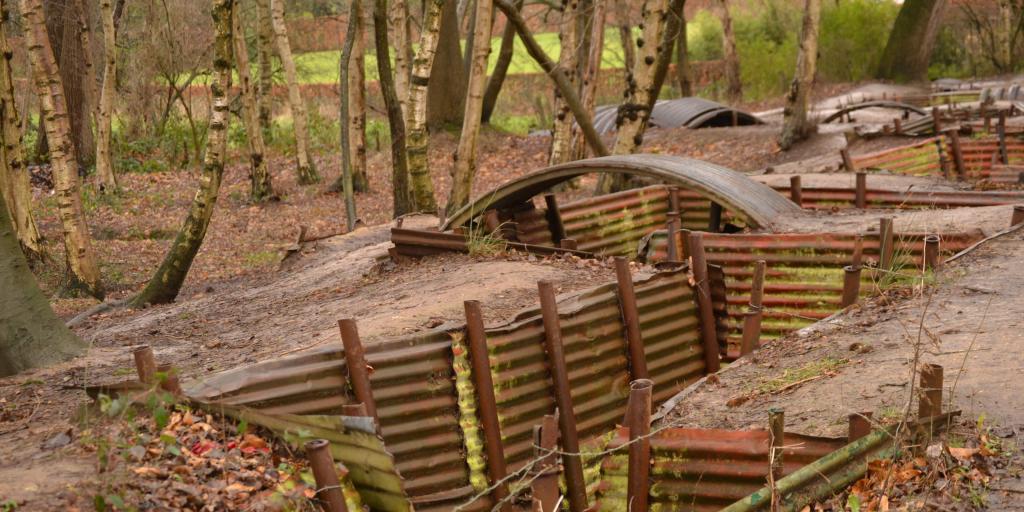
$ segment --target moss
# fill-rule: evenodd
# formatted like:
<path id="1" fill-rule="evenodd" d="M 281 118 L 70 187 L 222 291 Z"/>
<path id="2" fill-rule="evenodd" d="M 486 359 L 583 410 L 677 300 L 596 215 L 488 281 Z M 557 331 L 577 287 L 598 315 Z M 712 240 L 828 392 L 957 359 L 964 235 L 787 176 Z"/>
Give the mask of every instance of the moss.
<path id="1" fill-rule="evenodd" d="M 475 388 L 473 384 L 467 348 L 464 342 L 464 333 L 460 331 L 453 331 L 449 333 L 452 341 L 452 367 L 455 374 L 455 379 L 459 417 L 459 424 L 462 431 L 467 463 L 469 470 L 470 483 L 477 492 L 482 491 L 489 486 L 486 470 L 483 434 L 477 414 L 477 402 Z"/>

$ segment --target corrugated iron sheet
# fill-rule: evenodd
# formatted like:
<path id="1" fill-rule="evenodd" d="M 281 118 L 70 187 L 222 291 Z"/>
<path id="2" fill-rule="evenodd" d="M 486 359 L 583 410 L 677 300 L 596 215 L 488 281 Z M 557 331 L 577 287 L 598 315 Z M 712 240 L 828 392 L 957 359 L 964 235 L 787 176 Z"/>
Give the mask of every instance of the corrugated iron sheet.
<path id="1" fill-rule="evenodd" d="M 942 175 L 936 141 L 941 144 L 947 159 L 951 175 L 955 175 L 954 160 L 951 147 L 945 136 L 929 138 L 907 145 L 868 154 L 853 156 L 852 160 L 858 169 L 881 169 L 896 173 L 919 176 Z M 1018 175 L 1008 179 L 999 174 L 992 175 L 994 157 L 999 153 L 998 138 L 990 136 L 978 138 L 962 137 L 960 143 L 964 166 L 964 177 L 969 180 L 1017 181 Z M 1024 164 L 1024 142 L 1011 138 L 1006 141 L 1008 163 L 1012 165 Z"/>
<path id="2" fill-rule="evenodd" d="M 715 511 L 764 487 L 769 469 L 769 435 L 767 431 L 733 431 L 710 429 L 671 428 L 659 432 L 651 437 L 651 451 L 653 462 L 650 474 L 651 485 L 649 495 L 651 509 L 662 511 Z M 597 510 L 612 512 L 627 512 L 626 485 L 628 474 L 628 457 L 625 449 L 606 457 L 602 463 L 601 480 L 597 490 Z M 785 446 L 783 450 L 784 474 L 789 475 L 802 467 L 843 446 L 847 440 L 812 437 L 787 433 L 784 438 Z M 628 429 L 619 428 L 609 444 L 608 449 L 625 446 L 629 438 Z"/>
<path id="3" fill-rule="evenodd" d="M 686 127 L 693 129 L 721 126 L 731 126 L 733 122 L 733 113 L 735 112 L 737 124 L 741 126 L 762 124 L 761 120 L 749 113 L 735 109 L 719 103 L 698 97 L 687 97 L 677 99 L 659 100 L 655 103 L 649 123 L 651 127 L 668 128 Z M 618 105 L 604 105 L 596 108 L 593 122 L 595 130 L 601 134 L 611 133 L 617 130 L 616 122 Z"/>
<path id="4" fill-rule="evenodd" d="M 1024 199 L 1024 192 L 1014 191 L 947 191 L 885 190 L 868 188 L 865 195 L 868 208 L 896 209 L 947 208 L 982 206 L 990 206 L 1021 203 Z M 832 187 L 802 187 L 802 207 L 814 209 L 853 208 L 855 204 L 856 194 L 855 188 Z M 791 189 L 788 185 L 772 187 L 781 193 L 789 195 Z"/>
<path id="5" fill-rule="evenodd" d="M 862 155 L 851 156 L 854 164 L 858 170 L 869 169 L 882 169 L 895 173 L 919 176 L 932 175 L 939 175 L 942 171 L 939 160 L 939 154 L 936 142 L 945 145 L 944 139 L 940 137 L 932 137 L 907 145 Z"/>
<path id="6" fill-rule="evenodd" d="M 743 220 L 751 227 L 770 229 L 774 220 L 785 215 L 800 215 L 803 211 L 786 197 L 741 173 L 699 160 L 678 157 L 644 154 L 600 157 L 576 161 L 539 170 L 511 181 L 483 195 L 451 216 L 442 229 L 449 230 L 465 225 L 490 209 L 515 211 L 536 196 L 578 176 L 591 173 L 623 173 L 628 175 L 652 179 L 697 193 L 709 201 L 713 201 Z"/>
<path id="7" fill-rule="evenodd" d="M 726 278 L 728 318 L 728 358 L 737 358 L 745 308 L 748 303 L 754 262 L 762 259 L 767 262 L 763 304 L 762 341 L 772 340 L 827 317 L 839 310 L 841 300 L 844 266 L 852 263 L 856 234 L 718 234 L 706 233 L 703 237 L 708 262 L 724 266 Z M 896 234 L 894 255 L 899 268 L 919 268 L 923 260 L 923 233 Z M 942 233 L 940 249 L 943 254 L 954 254 L 981 238 L 978 234 Z M 665 231 L 656 231 L 642 254 L 649 261 L 661 261 L 667 256 Z M 868 234 L 863 237 L 864 263 L 877 262 L 879 251 L 878 234 Z M 875 289 L 877 280 L 869 270 L 862 273 L 861 294 L 868 295 Z M 684 251 L 679 243 L 680 255 Z"/>

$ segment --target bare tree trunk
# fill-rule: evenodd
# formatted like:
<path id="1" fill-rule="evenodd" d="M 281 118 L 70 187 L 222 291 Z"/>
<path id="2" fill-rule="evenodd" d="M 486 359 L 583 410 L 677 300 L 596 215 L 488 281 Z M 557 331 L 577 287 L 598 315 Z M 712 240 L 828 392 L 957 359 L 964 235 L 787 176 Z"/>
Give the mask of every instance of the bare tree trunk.
<path id="1" fill-rule="evenodd" d="M 356 210 L 354 186 L 352 171 L 352 146 L 350 109 L 351 89 L 352 83 L 350 79 L 352 54 L 356 46 L 356 39 L 361 36 L 359 0 L 353 0 L 350 4 L 349 21 L 339 63 L 339 122 L 341 129 L 340 139 L 342 172 L 340 178 L 340 189 L 343 193 L 346 208 L 347 230 L 352 231 L 356 224 Z"/>
<path id="2" fill-rule="evenodd" d="M 609 153 L 593 126 L 592 117 L 584 108 L 575 90 L 566 78 L 564 70 L 553 62 L 533 36 L 523 18 L 515 6 L 507 0 L 493 0 L 495 6 L 505 14 L 509 22 L 513 24 L 528 53 L 532 57 L 551 79 L 569 106 L 588 144 L 595 155 L 606 157 Z"/>
<path id="3" fill-rule="evenodd" d="M 995 31 L 998 39 L 998 51 L 999 59 L 1003 64 L 1003 70 L 1006 72 L 1012 72 L 1014 68 L 1013 55 L 1013 12 L 1011 0 L 998 0 L 999 15 L 998 20 L 998 27 Z"/>
<path id="4" fill-rule="evenodd" d="M 612 153 L 618 155 L 635 153 L 642 143 L 653 105 L 658 96 L 658 62 L 666 53 L 670 54 L 671 49 L 661 44 L 666 29 L 668 14 L 668 3 L 663 0 L 648 0 L 643 6 L 641 23 L 643 30 L 638 46 L 636 65 L 628 74 L 623 103 L 618 108 L 617 119 L 618 131 Z M 596 193 L 603 195 L 625 187 L 624 175 L 602 174 L 598 181 Z"/>
<path id="5" fill-rule="evenodd" d="M 893 80 L 899 82 L 917 81 L 927 79 L 927 69 L 938 31 L 948 0 L 905 0 L 900 8 L 880 60 L 876 77 Z"/>
<path id="6" fill-rule="evenodd" d="M 727 89 L 726 94 L 729 101 L 734 104 L 742 101 L 742 87 L 739 58 L 736 48 L 736 42 L 727 0 L 719 0 L 721 8 L 721 18 L 723 30 L 723 52 L 726 70 Z"/>
<path id="7" fill-rule="evenodd" d="M 95 88 L 95 80 L 89 81 L 90 76 L 95 77 L 88 70 L 90 62 L 87 49 L 83 48 L 80 32 L 80 11 L 76 0 L 44 0 L 44 10 L 49 44 L 63 84 L 63 90 L 69 122 L 71 142 L 74 146 L 75 163 L 84 170 L 92 165 L 96 149 L 90 120 L 94 103 L 89 101 Z"/>
<path id="8" fill-rule="evenodd" d="M 206 149 L 199 189 L 195 195 L 184 223 L 161 265 L 143 290 L 132 301 L 132 306 L 141 307 L 150 304 L 160 304 L 173 302 L 181 289 L 193 261 L 205 237 L 212 216 L 223 174 L 227 145 L 227 127 L 229 119 L 227 91 L 231 88 L 233 56 L 232 39 L 232 22 L 233 0 L 212 0 L 211 4 L 215 30 L 214 51 L 214 72 L 210 87 L 212 99 L 212 111 L 208 132 Z"/>
<path id="9" fill-rule="evenodd" d="M 595 110 L 597 98 L 597 89 L 600 78 L 600 69 L 604 44 L 605 14 L 608 0 L 593 0 L 591 16 L 591 41 L 581 81 L 581 101 L 583 109 L 592 117 Z M 573 146 L 574 158 L 581 159 L 586 157 L 587 147 L 580 130 L 574 130 L 573 137 Z"/>
<path id="10" fill-rule="evenodd" d="M 477 141 L 480 130 L 483 94 L 486 83 L 488 58 L 490 51 L 490 36 L 493 14 L 491 0 L 476 0 L 476 23 L 473 28 L 474 50 L 463 119 L 463 124 L 453 170 L 453 179 L 451 191 L 446 207 L 446 212 L 454 212 L 468 203 L 471 195 L 474 176 L 476 171 Z"/>
<path id="11" fill-rule="evenodd" d="M 310 155 L 310 145 L 305 104 L 302 98 L 298 82 L 297 74 L 290 47 L 284 13 L 284 0 L 270 0 L 271 12 L 271 18 L 278 54 L 285 72 L 290 106 L 292 111 L 293 125 L 296 141 L 296 150 L 298 161 L 298 182 L 304 185 L 318 183 L 320 178 Z"/>
<path id="12" fill-rule="evenodd" d="M 273 69 L 272 60 L 274 52 L 273 45 L 273 30 L 270 12 L 269 0 L 255 0 L 257 16 L 257 45 L 259 52 L 259 74 L 258 81 L 259 103 L 259 124 L 265 135 L 269 132 L 271 121 L 273 100 L 272 96 L 273 82 Z"/>
<path id="13" fill-rule="evenodd" d="M 566 71 L 566 77 L 571 85 L 575 88 L 577 65 L 577 48 L 580 39 L 578 31 L 579 25 L 578 20 L 579 0 L 563 0 L 560 39 L 559 67 Z M 549 165 L 556 165 L 570 161 L 572 157 L 572 147 L 573 118 L 567 104 L 556 89 L 555 96 L 551 146 L 549 156 Z"/>
<path id="14" fill-rule="evenodd" d="M 389 24 L 394 34 L 395 87 L 404 118 L 409 116 L 407 106 L 409 91 L 409 84 L 411 72 L 412 51 L 411 30 L 408 7 L 405 0 L 392 0 L 389 9 L 390 20 Z"/>
<path id="15" fill-rule="evenodd" d="M 96 70 L 92 60 L 92 32 L 85 0 L 74 0 L 73 13 L 77 18 L 79 40 L 81 47 L 75 50 L 81 53 L 80 59 L 83 71 L 84 91 L 87 103 L 93 110 L 94 115 L 98 112 L 99 90 L 100 85 L 96 74 Z M 72 12 L 65 12 L 64 16 L 72 15 Z"/>
<path id="16" fill-rule="evenodd" d="M 114 10 L 112 0 L 100 0 L 100 12 L 103 24 L 104 60 L 104 67 L 102 87 L 99 96 L 96 121 L 97 140 L 96 149 L 96 170 L 101 192 L 119 193 L 119 186 L 114 172 L 111 146 L 112 142 L 112 119 L 113 103 L 116 90 L 116 31 L 114 19 Z"/>
<path id="17" fill-rule="evenodd" d="M 370 192 L 370 187 L 367 172 L 366 119 L 367 114 L 366 97 L 365 62 L 366 45 L 365 40 L 366 27 L 369 23 L 368 10 L 363 7 L 362 2 L 353 2 L 349 20 L 356 20 L 356 31 L 350 64 L 349 94 L 350 122 L 350 141 L 352 152 L 351 169 L 353 180 L 353 189 L 357 192 Z"/>
<path id="18" fill-rule="evenodd" d="M 629 2 L 616 2 L 617 9 L 616 14 L 620 43 L 623 51 L 624 69 L 628 72 L 635 67 L 636 59 L 634 41 L 632 36 L 630 18 Z"/>
<path id="19" fill-rule="evenodd" d="M 7 377 L 28 369 L 44 366 L 69 359 L 85 351 L 86 344 L 73 334 L 53 312 L 46 297 L 42 293 L 19 248 L 8 213 L 9 207 L 0 193 L 0 289 L 5 290 L 0 296 L 0 341 L 0 377 Z"/>
<path id="20" fill-rule="evenodd" d="M 495 67 L 489 79 L 485 90 L 482 109 L 482 122 L 488 125 L 494 111 L 496 104 L 514 54 L 515 28 L 511 22 L 506 22 Z M 517 0 L 516 9 L 522 9 L 523 0 Z"/>
<path id="21" fill-rule="evenodd" d="M 242 26 L 241 13 L 239 9 L 233 9 L 232 20 L 233 48 L 236 67 L 238 71 L 239 85 L 242 107 L 242 117 L 245 128 L 250 160 L 250 199 L 254 202 L 260 202 L 274 197 L 270 172 L 265 158 L 266 150 L 262 129 L 260 127 L 256 85 L 252 79 L 248 51 Z"/>
<path id="22" fill-rule="evenodd" d="M 373 15 L 374 27 L 374 38 L 380 86 L 386 109 L 391 136 L 392 175 L 393 195 L 393 213 L 396 218 L 412 211 L 408 182 L 409 178 L 406 150 L 406 138 L 404 120 L 396 92 L 388 49 L 387 0 L 375 0 Z"/>
<path id="23" fill-rule="evenodd" d="M 821 9 L 821 0 L 805 0 L 805 5 L 798 58 L 794 78 L 786 98 L 783 126 L 778 143 L 781 149 L 787 150 L 795 143 L 808 137 L 816 126 L 808 115 L 810 96 L 815 79 L 817 67 L 818 39 Z"/>
<path id="24" fill-rule="evenodd" d="M 69 120 L 62 83 L 46 32 L 45 19 L 41 0 L 22 0 L 22 13 L 25 24 L 25 36 L 49 146 L 58 206 L 63 227 L 68 271 L 67 290 L 80 290 L 97 297 L 102 297 L 104 293 L 96 258 L 93 251 L 80 195 L 75 148 L 71 141 Z"/>
<path id="25" fill-rule="evenodd" d="M 690 64 L 688 52 L 687 25 L 684 10 L 683 17 L 680 21 L 680 29 L 676 41 L 676 65 L 675 74 L 681 97 L 689 97 L 693 96 L 693 87 L 690 72 Z"/>
<path id="26" fill-rule="evenodd" d="M 427 102 L 428 86 L 439 36 L 440 21 L 444 0 L 431 0 L 426 5 L 418 49 L 412 62 L 412 76 L 407 107 L 407 150 L 413 205 L 416 211 L 437 212 L 437 204 L 432 183 L 428 158 L 429 136 L 427 129 Z"/>
<path id="27" fill-rule="evenodd" d="M 428 127 L 438 127 L 445 124 L 461 124 L 465 102 L 467 81 L 463 63 L 459 34 L 459 19 L 456 10 L 456 0 L 445 0 L 443 11 L 438 45 L 432 71 L 431 83 L 428 89 Z"/>
<path id="28" fill-rule="evenodd" d="M 13 52 L 8 43 L 6 29 L 9 14 L 7 0 L 0 0 L 0 142 L 0 188 L 20 243 L 27 256 L 31 259 L 37 259 L 42 255 L 41 238 L 31 210 L 32 195 L 29 172 L 25 164 L 22 142 L 22 130 L 16 105 L 13 83 L 11 63 Z"/>

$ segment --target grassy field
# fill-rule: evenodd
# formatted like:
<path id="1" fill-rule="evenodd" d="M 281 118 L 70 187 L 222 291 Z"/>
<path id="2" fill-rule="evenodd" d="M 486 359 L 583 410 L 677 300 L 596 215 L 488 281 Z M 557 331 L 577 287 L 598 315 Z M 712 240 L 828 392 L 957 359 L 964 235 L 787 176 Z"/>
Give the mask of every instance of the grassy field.
<path id="1" fill-rule="evenodd" d="M 321 51 L 296 55 L 296 64 L 301 82 L 315 84 L 336 83 L 338 74 L 339 51 Z M 617 30 L 608 29 L 605 36 L 606 40 L 602 57 L 602 67 L 608 69 L 623 68 L 623 54 Z M 515 41 L 514 55 L 508 72 L 512 74 L 537 73 L 542 71 L 533 59 L 528 55 L 525 47 L 517 37 Z M 559 51 L 559 39 L 557 33 L 542 33 L 534 35 L 538 42 L 553 60 L 557 60 Z M 377 80 L 377 63 L 375 54 L 366 54 L 366 71 L 368 80 Z M 492 49 L 489 65 L 489 71 L 494 69 L 500 47 L 501 37 L 491 39 Z"/>

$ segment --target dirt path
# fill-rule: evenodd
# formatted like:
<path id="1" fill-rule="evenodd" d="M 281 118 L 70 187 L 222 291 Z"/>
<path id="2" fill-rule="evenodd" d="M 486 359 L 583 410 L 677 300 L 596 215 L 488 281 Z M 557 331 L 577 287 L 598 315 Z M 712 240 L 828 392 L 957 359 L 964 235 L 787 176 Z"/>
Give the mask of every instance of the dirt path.
<path id="1" fill-rule="evenodd" d="M 985 417 L 988 421 L 1024 434 L 1024 412 L 1019 402 L 1024 393 L 1024 358 L 1019 350 L 1024 341 L 1024 302 L 1019 295 L 1024 286 L 1024 275 L 1018 271 L 1024 260 L 1024 231 L 993 241 L 937 274 L 937 286 L 909 300 L 888 305 L 877 304 L 842 315 L 823 326 L 813 327 L 774 343 L 719 374 L 718 383 L 705 385 L 681 402 L 668 417 L 685 425 L 736 428 L 762 428 L 768 407 L 785 408 L 788 431 L 818 435 L 844 434 L 848 414 L 870 410 L 882 418 L 898 416 L 906 406 L 914 345 L 920 339 L 923 345 L 922 361 L 944 366 L 946 397 L 952 396 L 952 407 L 963 411 L 965 418 Z"/>

